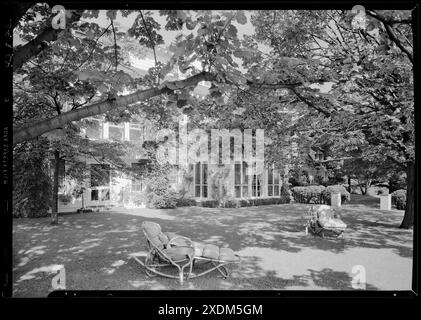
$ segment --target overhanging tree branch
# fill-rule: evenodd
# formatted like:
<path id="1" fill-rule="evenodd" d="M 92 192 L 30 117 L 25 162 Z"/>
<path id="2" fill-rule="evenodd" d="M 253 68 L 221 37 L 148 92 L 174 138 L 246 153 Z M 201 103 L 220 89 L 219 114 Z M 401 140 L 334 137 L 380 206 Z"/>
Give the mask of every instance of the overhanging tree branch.
<path id="1" fill-rule="evenodd" d="M 312 102 L 299 93 L 294 87 L 290 87 L 292 88 L 289 88 L 298 98 L 300 100 L 306 104 L 310 107 L 316 110 L 321 113 L 327 117 L 331 117 L 331 113 L 328 111 L 323 109 L 318 106 L 317 106 Z"/>
<path id="2" fill-rule="evenodd" d="M 403 52 L 407 55 L 412 64 L 414 63 L 413 58 L 413 53 L 408 50 L 402 43 L 396 35 L 394 31 L 393 30 L 393 24 L 398 22 L 393 20 L 389 20 L 384 17 L 376 12 L 368 10 L 367 13 L 372 17 L 378 20 L 382 23 L 385 28 L 388 35 L 391 41 L 397 45 L 400 49 Z"/>
<path id="3" fill-rule="evenodd" d="M 37 36 L 26 44 L 15 49 L 13 55 L 13 71 L 15 71 L 22 67 L 23 64 L 30 59 L 38 54 L 48 46 L 48 43 L 57 40 L 59 33 L 63 30 L 59 29 L 55 29 L 51 26 L 48 26 Z M 70 17 L 66 17 L 66 28 L 70 27 L 72 23 L 79 21 L 84 10 L 72 10 Z"/>
<path id="4" fill-rule="evenodd" d="M 203 72 L 183 80 L 164 83 L 160 86 L 144 90 L 139 90 L 134 93 L 128 95 L 116 97 L 114 100 L 107 100 L 95 103 L 91 105 L 66 112 L 58 116 L 38 122 L 22 128 L 17 128 L 13 130 L 13 144 L 17 144 L 26 140 L 31 139 L 53 130 L 59 128 L 68 123 L 89 117 L 105 113 L 114 109 L 123 107 L 146 100 L 159 95 L 171 93 L 173 90 L 169 88 L 170 86 L 180 89 L 197 85 L 200 81 L 212 81 L 216 77 L 212 74 Z"/>
<path id="5" fill-rule="evenodd" d="M 21 3 L 15 2 L 17 3 L 12 3 L 10 4 L 12 9 L 12 19 L 11 17 L 12 23 L 12 28 L 14 29 L 18 24 L 20 20 L 27 11 L 28 10 L 32 7 L 33 3 L 31 2 L 27 2 Z"/>

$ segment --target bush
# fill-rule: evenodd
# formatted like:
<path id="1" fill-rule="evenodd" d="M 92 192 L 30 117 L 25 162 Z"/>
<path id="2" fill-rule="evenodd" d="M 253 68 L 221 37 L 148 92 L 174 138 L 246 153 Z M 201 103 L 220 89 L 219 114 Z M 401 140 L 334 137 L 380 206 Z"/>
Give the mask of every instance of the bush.
<path id="1" fill-rule="evenodd" d="M 391 195 L 392 205 L 393 205 L 399 210 L 405 210 L 406 208 L 406 190 L 402 189 L 401 189 L 394 191 Z"/>
<path id="2" fill-rule="evenodd" d="M 13 217 L 25 217 L 32 218 L 45 217 L 51 214 L 47 211 L 50 209 L 52 197 L 52 182 L 49 175 L 48 144 L 43 140 L 32 142 L 26 144 L 26 149 L 14 150 L 13 155 L 13 204 L 12 202 Z"/>
<path id="3" fill-rule="evenodd" d="M 201 207 L 205 207 L 216 208 L 218 207 L 218 201 L 216 200 L 206 200 L 204 201 L 198 202 L 198 203 Z"/>
<path id="4" fill-rule="evenodd" d="M 322 193 L 323 198 L 325 203 L 329 205 L 331 205 L 331 194 L 334 193 L 340 193 L 341 195 L 341 203 L 344 203 L 350 200 L 350 193 L 346 190 L 344 186 L 340 185 L 334 185 L 326 187 L 326 188 Z"/>
<path id="5" fill-rule="evenodd" d="M 162 196 L 151 193 L 152 194 L 148 194 L 147 198 L 148 200 L 147 205 L 149 208 L 162 209 L 171 208 L 175 208 L 176 206 L 176 202 L 175 198 L 165 197 L 167 196 Z"/>
<path id="6" fill-rule="evenodd" d="M 169 180 L 167 176 L 158 176 L 158 175 L 148 180 L 148 185 L 146 193 L 146 201 L 147 207 L 160 209 L 167 208 L 176 208 L 176 193 L 170 188 L 169 184 Z"/>
<path id="7" fill-rule="evenodd" d="M 282 184 L 281 188 L 280 192 L 281 191 L 280 199 L 282 202 L 280 203 L 290 203 L 291 201 L 291 192 L 288 187 L 287 184 Z"/>
<path id="8" fill-rule="evenodd" d="M 220 202 L 220 207 L 227 208 L 235 208 L 240 207 L 240 204 L 238 200 L 234 199 L 227 199 L 227 200 Z"/>
<path id="9" fill-rule="evenodd" d="M 181 207 L 196 206 L 197 204 L 195 199 L 187 198 L 177 198 L 176 201 L 176 205 L 177 207 Z"/>
<path id="10" fill-rule="evenodd" d="M 323 200 L 322 193 L 325 189 L 325 186 L 315 185 L 314 186 L 298 187 L 296 187 L 292 188 L 292 194 L 295 201 L 295 202 L 302 203 L 310 203 L 319 204 L 323 203 Z"/>
<path id="11" fill-rule="evenodd" d="M 285 197 L 279 196 L 281 197 L 254 198 L 256 199 L 230 199 L 223 201 L 219 206 L 219 202 L 216 200 L 207 200 L 199 202 L 198 205 L 205 207 L 218 208 L 216 207 L 227 208 L 234 208 L 254 206 L 268 205 L 289 203 Z"/>

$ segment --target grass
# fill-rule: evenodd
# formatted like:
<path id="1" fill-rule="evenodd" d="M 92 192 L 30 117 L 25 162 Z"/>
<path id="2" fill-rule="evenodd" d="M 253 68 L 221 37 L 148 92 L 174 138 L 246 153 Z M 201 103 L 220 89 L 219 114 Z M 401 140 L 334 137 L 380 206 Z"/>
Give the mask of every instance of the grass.
<path id="1" fill-rule="evenodd" d="M 20 297 L 33 296 L 46 296 L 51 290 L 51 281 L 58 265 L 64 265 L 66 273 L 66 287 L 70 290 L 125 290 L 196 289 L 219 290 L 223 289 L 244 290 L 271 290 L 276 289 L 319 290 L 328 289 L 351 290 L 352 270 L 353 265 L 363 265 L 366 269 L 368 290 L 399 290 L 410 289 L 412 264 L 412 230 L 398 229 L 404 211 L 382 211 L 374 207 L 374 200 L 366 198 L 361 205 L 362 197 L 356 204 L 356 199 L 340 208 L 342 218 L 348 226 L 344 239 L 333 240 L 317 238 L 304 234 L 302 214 L 308 210 L 308 205 L 290 204 L 226 209 L 191 207 L 163 210 L 141 209 L 122 209 L 118 211 L 67 215 L 61 216 L 59 225 L 49 225 L 49 218 L 29 219 L 15 219 L 13 231 L 13 256 L 14 296 Z M 215 271 L 203 277 L 190 280 L 180 286 L 177 280 L 158 277 L 149 278 L 138 264 L 130 258 L 130 254 L 145 252 L 144 239 L 140 227 L 143 220 L 156 221 L 164 231 L 173 231 L 197 241 L 219 245 L 227 244 L 242 257 L 242 264 L 233 268 L 230 279 L 224 279 Z"/>

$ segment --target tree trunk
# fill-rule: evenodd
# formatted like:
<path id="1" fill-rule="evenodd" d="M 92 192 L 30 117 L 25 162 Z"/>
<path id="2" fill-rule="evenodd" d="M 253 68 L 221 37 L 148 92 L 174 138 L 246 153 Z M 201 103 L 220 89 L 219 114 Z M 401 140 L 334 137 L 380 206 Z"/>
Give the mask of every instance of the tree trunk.
<path id="1" fill-rule="evenodd" d="M 366 194 L 366 189 L 364 189 L 363 184 L 365 184 L 358 179 L 357 181 L 359 185 L 360 191 L 361 189 L 361 194 L 364 195 Z"/>
<path id="2" fill-rule="evenodd" d="M 415 176 L 415 163 L 413 162 L 409 162 L 407 166 L 407 190 L 406 205 L 405 214 L 402 222 L 400 226 L 400 228 L 408 229 L 414 225 L 414 198 Z"/>
<path id="3" fill-rule="evenodd" d="M 348 191 L 351 195 L 352 188 L 351 183 L 351 178 L 349 174 L 348 177 Z"/>
<path id="4" fill-rule="evenodd" d="M 53 198 L 52 205 L 51 220 L 51 224 L 58 224 L 58 201 L 59 181 L 59 176 L 60 158 L 60 154 L 58 150 L 54 151 L 54 168 L 53 189 Z"/>

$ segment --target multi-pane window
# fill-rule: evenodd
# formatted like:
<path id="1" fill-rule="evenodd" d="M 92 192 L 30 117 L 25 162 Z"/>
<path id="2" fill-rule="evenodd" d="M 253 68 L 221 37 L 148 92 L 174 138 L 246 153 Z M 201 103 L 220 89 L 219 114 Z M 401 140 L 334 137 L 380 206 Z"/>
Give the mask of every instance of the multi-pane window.
<path id="1" fill-rule="evenodd" d="M 144 185 L 143 185 L 141 177 L 140 178 L 141 173 L 144 169 L 144 165 L 145 166 L 143 163 L 136 162 L 138 163 L 132 163 L 133 176 L 132 179 L 132 191 L 138 192 L 142 192 L 144 189 Z"/>
<path id="2" fill-rule="evenodd" d="M 261 176 L 260 174 L 256 174 L 256 164 L 254 161 L 253 166 L 253 172 L 251 182 L 252 192 L 251 196 L 254 197 L 260 197 L 262 196 L 261 187 Z"/>
<path id="3" fill-rule="evenodd" d="M 103 189 L 92 189 L 91 192 L 91 200 L 94 201 L 101 201 L 110 200 L 110 190 L 109 188 L 105 188 Z"/>
<path id="4" fill-rule="evenodd" d="M 129 139 L 130 141 L 139 145 L 142 145 L 143 141 L 144 132 L 142 127 L 138 125 L 130 124 L 129 137 Z"/>
<path id="5" fill-rule="evenodd" d="M 85 121 L 86 125 L 85 132 L 85 136 L 86 136 L 90 139 L 97 140 L 102 138 L 102 126 L 100 121 L 95 119 L 90 119 Z"/>
<path id="6" fill-rule="evenodd" d="M 268 167 L 268 196 L 279 196 L 280 194 L 280 180 L 279 173 L 277 169 L 276 168 L 275 170 L 273 165 Z"/>
<path id="7" fill-rule="evenodd" d="M 246 162 L 237 162 L 239 163 L 235 163 L 234 170 L 234 185 L 235 197 L 239 198 L 244 197 L 248 197 L 248 179 L 247 170 L 248 166 Z"/>
<path id="8" fill-rule="evenodd" d="M 110 123 L 109 126 L 109 139 L 116 140 L 124 140 L 124 124 L 115 125 Z"/>
<path id="9" fill-rule="evenodd" d="M 319 151 L 315 153 L 314 158 L 316 161 L 323 161 L 324 159 L 324 154 L 321 152 Z"/>
<path id="10" fill-rule="evenodd" d="M 207 198 L 208 196 L 208 164 L 204 162 L 197 162 L 195 165 L 194 171 L 195 193 L 195 197 Z"/>

